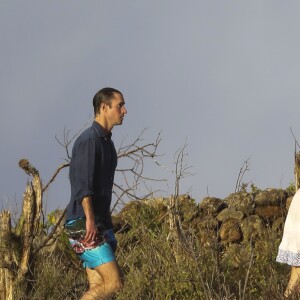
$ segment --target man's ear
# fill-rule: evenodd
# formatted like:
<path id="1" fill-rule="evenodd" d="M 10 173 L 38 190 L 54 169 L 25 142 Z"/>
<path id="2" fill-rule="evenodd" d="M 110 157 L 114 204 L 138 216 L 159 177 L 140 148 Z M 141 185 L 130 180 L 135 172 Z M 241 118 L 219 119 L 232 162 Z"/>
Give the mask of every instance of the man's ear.
<path id="1" fill-rule="evenodd" d="M 107 104 L 105 103 L 101 103 L 100 108 L 100 112 L 103 111 L 105 111 L 107 108 Z"/>

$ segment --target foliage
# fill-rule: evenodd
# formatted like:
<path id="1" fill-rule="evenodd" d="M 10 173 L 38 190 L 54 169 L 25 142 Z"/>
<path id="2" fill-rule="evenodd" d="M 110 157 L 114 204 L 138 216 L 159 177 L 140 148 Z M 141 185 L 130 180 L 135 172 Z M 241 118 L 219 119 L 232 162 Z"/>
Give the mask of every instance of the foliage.
<path id="1" fill-rule="evenodd" d="M 162 213 L 161 203 L 150 200 L 133 202 L 120 213 L 126 222 L 126 226 L 116 234 L 119 244 L 117 252 L 117 259 L 125 276 L 125 283 L 121 292 L 115 298 L 119 300 L 132 299 L 275 299 L 280 299 L 288 279 L 289 267 L 274 262 L 280 240 L 277 235 L 270 232 L 266 240 L 257 240 L 253 243 L 245 246 L 251 258 L 247 263 L 241 263 L 236 266 L 222 263 L 222 258 L 225 248 L 215 243 L 204 245 L 196 238 L 193 221 L 185 222 L 191 210 L 198 207 L 192 198 L 190 201 L 181 202 L 179 206 L 181 217 L 184 223 L 184 233 L 186 237 L 186 245 L 176 250 L 174 240 L 170 239 L 170 225 L 166 213 Z M 31 289 L 26 291 L 19 286 L 16 299 L 78 299 L 87 287 L 87 282 L 85 272 L 80 266 L 80 262 L 70 249 L 66 237 L 62 234 L 51 251 L 46 248 L 38 254 L 32 267 Z"/>
<path id="2" fill-rule="evenodd" d="M 175 195 L 168 199 L 142 200 L 131 192 L 143 181 L 152 179 L 143 177 L 143 155 L 146 150 L 146 157 L 157 157 L 156 151 L 159 141 L 139 147 L 140 138 L 125 148 L 121 155 L 137 155 L 139 164 L 118 171 L 125 173 L 134 171 L 134 183 L 120 189 L 119 199 L 127 192 L 134 200 L 123 208 L 116 218 L 119 223 L 116 227 L 119 246 L 116 254 L 125 278 L 125 285 L 115 299 L 217 299 L 281 299 L 289 276 L 289 267 L 276 263 L 275 261 L 281 234 L 270 231 L 260 239 L 252 240 L 247 244 L 239 245 L 242 251 L 239 258 L 231 257 L 233 263 L 225 259 L 226 250 L 233 245 L 221 243 L 218 237 L 218 221 L 210 213 L 204 216 L 193 198 L 179 196 L 180 180 L 189 174 L 189 168 L 184 164 L 185 146 L 178 153 L 176 163 Z M 46 222 L 40 222 L 40 218 L 36 218 L 36 223 L 39 230 L 34 231 L 30 246 L 31 254 L 28 258 L 28 269 L 25 273 L 24 280 L 14 287 L 14 299 L 79 299 L 87 286 L 86 275 L 79 260 L 69 246 L 61 225 L 64 212 L 54 211 L 47 216 Z M 236 185 L 236 191 L 246 193 L 250 183 L 243 183 L 242 179 L 248 168 L 248 160 L 246 160 L 240 171 Z M 249 193 L 254 198 L 262 191 L 252 183 Z M 12 234 L 23 232 L 24 223 L 21 218 Z M 64 163 L 55 173 L 47 185 L 41 188 L 43 193 L 55 178 L 61 168 L 69 165 Z M 285 190 L 289 195 L 293 195 L 295 188 L 292 184 Z M 202 218 L 206 220 L 200 226 L 197 222 Z M 22 252 L 21 246 L 18 252 Z"/>
<path id="3" fill-rule="evenodd" d="M 289 196 L 294 195 L 296 191 L 296 188 L 294 182 L 293 183 L 292 181 L 286 189 L 287 192 Z"/>
<path id="4" fill-rule="evenodd" d="M 79 260 L 74 258 L 67 250 L 65 253 L 59 250 L 56 250 L 51 253 L 45 252 L 38 255 L 32 267 L 32 276 L 30 284 L 31 288 L 28 290 L 17 288 L 16 291 L 15 299 L 47 299 L 51 300 L 62 299 L 69 299 L 67 300 L 79 299 L 84 290 L 87 286 L 84 270 L 80 266 Z M 62 244 L 60 248 L 63 248 Z"/>
<path id="5" fill-rule="evenodd" d="M 125 274 L 125 286 L 116 299 L 268 299 L 271 294 L 274 299 L 280 299 L 288 277 L 289 268 L 275 262 L 275 258 L 278 248 L 279 241 L 265 241 L 250 250 L 250 245 L 247 246 L 252 253 L 252 259 L 248 265 L 241 264 L 236 268 L 220 264 L 223 250 L 214 245 L 205 248 L 197 239 L 193 238 L 193 231 L 190 227 L 186 234 L 190 236 L 187 247 L 181 254 L 180 260 L 176 262 L 174 249 L 168 240 L 168 222 L 163 223 L 160 227 L 152 225 L 146 217 L 151 215 L 148 211 L 146 215 L 143 208 L 135 219 L 131 221 L 131 230 L 126 233 L 118 234 L 119 245 L 118 258 Z M 152 216 L 156 214 L 154 206 Z M 145 210 L 150 210 L 148 205 Z"/>

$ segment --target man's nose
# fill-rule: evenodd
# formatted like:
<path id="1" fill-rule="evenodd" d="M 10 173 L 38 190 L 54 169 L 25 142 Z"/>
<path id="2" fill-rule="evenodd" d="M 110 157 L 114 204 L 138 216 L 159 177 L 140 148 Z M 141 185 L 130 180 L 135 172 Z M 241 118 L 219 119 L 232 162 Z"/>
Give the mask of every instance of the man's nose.
<path id="1" fill-rule="evenodd" d="M 123 106 L 123 113 L 126 114 L 127 114 L 127 108 L 126 110 L 125 106 Z"/>

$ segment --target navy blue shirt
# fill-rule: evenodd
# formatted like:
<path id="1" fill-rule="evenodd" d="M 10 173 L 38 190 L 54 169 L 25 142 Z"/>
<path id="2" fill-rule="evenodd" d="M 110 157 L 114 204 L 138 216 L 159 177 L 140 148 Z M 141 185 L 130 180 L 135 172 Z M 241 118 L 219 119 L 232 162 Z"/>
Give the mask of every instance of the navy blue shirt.
<path id="1" fill-rule="evenodd" d="M 82 132 L 75 142 L 72 151 L 72 155 L 69 172 L 69 176 L 71 188 L 71 198 L 67 209 L 66 220 L 71 220 L 85 216 L 82 204 L 83 197 L 91 196 L 93 208 L 95 216 L 95 222 L 103 225 L 105 229 L 111 229 L 112 225 L 110 209 L 114 176 L 115 171 L 117 164 L 117 154 L 113 143 L 111 139 L 111 133 L 108 135 L 101 125 L 94 121 L 91 127 Z"/>

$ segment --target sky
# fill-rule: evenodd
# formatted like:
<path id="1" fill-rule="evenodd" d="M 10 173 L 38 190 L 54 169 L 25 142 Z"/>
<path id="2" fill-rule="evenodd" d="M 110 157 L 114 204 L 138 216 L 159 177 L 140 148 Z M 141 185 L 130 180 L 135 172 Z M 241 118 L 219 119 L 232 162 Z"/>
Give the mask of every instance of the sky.
<path id="1" fill-rule="evenodd" d="M 0 118 L 0 198 L 1 208 L 19 209 L 26 183 L 30 178 L 17 166 L 20 158 L 27 158 L 39 171 L 45 185 L 58 166 L 65 161 L 66 153 L 54 137 L 63 137 L 64 129 L 74 134 L 93 119 L 92 97 L 100 89 L 109 85 L 123 92 L 128 112 L 122 126 L 113 128 L 113 138 L 117 149 L 124 140 L 130 143 L 145 129 L 144 142 L 152 142 L 160 132 L 161 140 L 158 151 L 162 155 L 158 158 L 163 167 L 149 163 L 143 172 L 148 177 L 166 179 L 157 196 L 167 196 L 174 193 L 176 152 L 186 144 L 184 161 L 193 175 L 185 177 L 180 184 L 180 193 L 187 192 L 199 202 L 207 195 L 223 199 L 234 192 L 240 169 L 247 159 L 248 168 L 243 177 L 244 182 L 254 183 L 259 188 L 286 188 L 294 180 L 293 171 L 295 143 L 291 128 L 300 142 L 300 126 L 299 122 L 300 96 L 299 72 L 300 68 L 300 1 L 252 1 L 152 0 L 87 1 L 69 0 L 10 1 L 0 0 L 0 97 L 1 101 Z M 65 208 L 69 201 L 70 193 L 67 168 L 59 175 L 43 197 L 47 211 Z M 121 176 L 118 183 L 123 184 Z"/>

